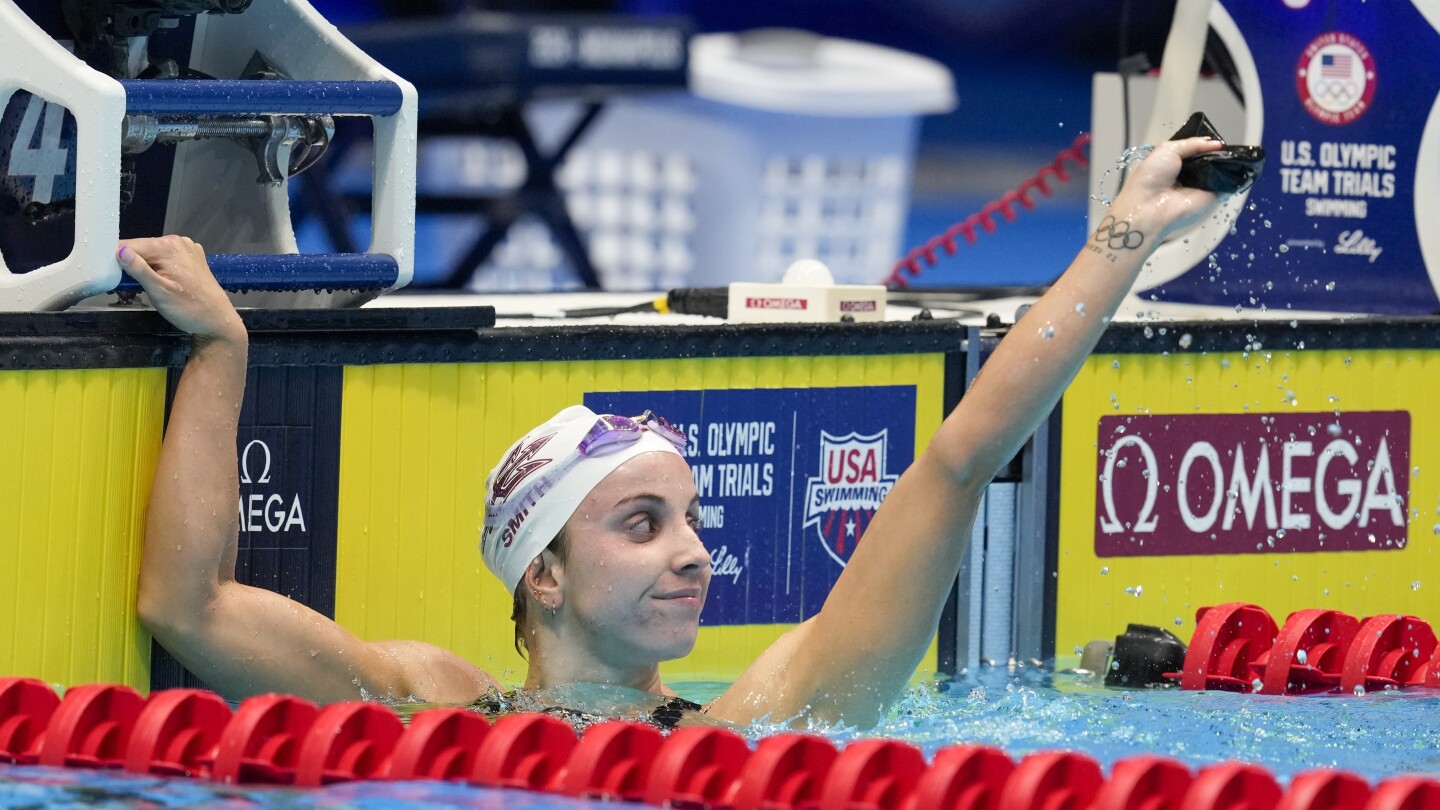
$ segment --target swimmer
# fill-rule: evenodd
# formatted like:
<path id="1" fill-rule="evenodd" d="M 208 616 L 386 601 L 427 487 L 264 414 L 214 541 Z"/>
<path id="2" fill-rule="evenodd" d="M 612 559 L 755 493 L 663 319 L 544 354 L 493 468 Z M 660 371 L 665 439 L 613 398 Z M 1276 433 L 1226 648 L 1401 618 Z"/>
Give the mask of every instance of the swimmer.
<path id="1" fill-rule="evenodd" d="M 1130 175 L 1103 223 L 1064 273 L 1000 343 L 963 399 L 891 490 L 822 608 L 763 652 L 728 689 L 702 709 L 711 718 L 743 724 L 757 719 L 874 726 L 900 694 L 934 637 L 944 602 L 958 571 L 985 486 L 1053 409 L 1153 251 L 1165 237 L 1213 211 L 1215 195 L 1175 185 L 1181 159 L 1221 148 L 1220 141 L 1193 138 L 1160 144 Z M 496 678 L 454 653 L 419 641 L 362 641 L 331 620 L 283 596 L 236 582 L 237 426 L 246 375 L 248 338 L 242 322 L 209 271 L 202 248 L 183 236 L 123 241 L 117 259 L 171 323 L 192 336 L 192 348 L 174 398 L 150 497 L 138 596 L 138 614 L 155 639 L 212 688 L 231 700 L 280 691 L 322 702 L 377 698 L 463 705 L 501 694 Z M 481 542 L 484 561 L 513 595 L 516 642 L 528 651 L 527 691 L 595 684 L 641 690 L 672 709 L 688 707 L 660 679 L 658 665 L 692 650 L 711 575 L 710 557 L 699 535 L 699 500 L 678 436 L 661 418 L 600 415 L 572 406 L 515 442 L 489 475 Z M 501 616 L 466 616 L 461 621 L 502 621 Z"/>

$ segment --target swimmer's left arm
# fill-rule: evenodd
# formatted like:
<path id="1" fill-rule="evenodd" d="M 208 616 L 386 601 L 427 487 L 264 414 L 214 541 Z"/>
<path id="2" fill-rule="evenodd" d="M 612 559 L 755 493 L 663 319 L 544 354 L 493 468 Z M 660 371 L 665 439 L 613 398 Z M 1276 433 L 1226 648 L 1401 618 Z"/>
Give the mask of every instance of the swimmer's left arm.
<path id="1" fill-rule="evenodd" d="M 1010 331 L 986 363 L 981 374 L 937 432 L 920 458 L 902 475 L 877 513 L 821 610 L 763 654 L 712 708 L 719 716 L 743 721 L 767 713 L 777 719 L 796 715 L 863 726 L 875 724 L 906 684 L 932 641 L 944 602 L 959 570 L 979 503 L 987 485 L 1048 415 L 1094 347 L 1152 251 L 1169 234 L 1209 212 L 1215 196 L 1174 186 L 1182 157 L 1220 148 L 1220 143 L 1198 138 L 1163 144 L 1135 170 L 1110 210 L 1111 218 L 1087 242 L 1065 273 Z"/>

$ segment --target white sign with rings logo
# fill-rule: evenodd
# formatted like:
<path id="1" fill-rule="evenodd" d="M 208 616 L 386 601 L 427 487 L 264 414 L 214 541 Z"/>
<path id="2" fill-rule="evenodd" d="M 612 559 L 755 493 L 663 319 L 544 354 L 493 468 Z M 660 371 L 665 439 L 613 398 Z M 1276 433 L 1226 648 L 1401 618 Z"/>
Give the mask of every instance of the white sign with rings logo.
<path id="1" fill-rule="evenodd" d="M 1374 57 L 1366 45 L 1357 38 L 1345 32 L 1332 31 L 1315 38 L 1300 54 L 1296 70 L 1297 90 L 1303 105 L 1315 118 L 1330 125 L 1345 125 L 1363 115 L 1368 108 L 1375 92 L 1376 68 Z"/>
<path id="2" fill-rule="evenodd" d="M 249 533 L 267 532 L 271 533 L 306 532 L 307 528 L 299 493 L 290 493 L 288 498 L 280 493 L 271 491 L 240 493 L 238 504 L 239 530 Z M 273 454 L 268 444 L 262 439 L 253 439 L 240 451 L 240 485 L 266 485 L 272 482 Z"/>

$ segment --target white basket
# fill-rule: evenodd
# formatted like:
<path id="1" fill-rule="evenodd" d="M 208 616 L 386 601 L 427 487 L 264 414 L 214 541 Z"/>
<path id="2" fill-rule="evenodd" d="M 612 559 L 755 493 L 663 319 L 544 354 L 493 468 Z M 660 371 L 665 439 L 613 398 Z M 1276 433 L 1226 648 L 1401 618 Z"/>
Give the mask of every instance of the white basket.
<path id="1" fill-rule="evenodd" d="M 918 114 L 952 109 L 955 99 L 949 72 L 937 63 L 887 48 L 793 32 L 764 32 L 746 37 L 715 35 L 697 37 L 691 47 L 691 93 L 667 93 L 614 99 L 571 152 L 557 179 L 604 287 L 616 290 L 655 290 L 683 286 L 718 286 L 734 281 L 778 281 L 788 265 L 800 257 L 824 260 L 839 283 L 876 283 L 898 254 L 907 209 Z M 525 165 L 515 145 L 494 139 L 447 138 L 424 142 L 419 161 L 419 186 L 424 192 L 491 193 L 520 185 Z M 542 223 L 522 217 L 471 285 L 484 290 L 548 290 L 574 288 L 580 283 Z M 480 225 L 473 219 L 446 217 L 421 222 L 417 241 L 436 247 L 437 275 L 466 252 Z M 574 106 L 556 102 L 531 106 L 528 116 L 542 143 L 556 139 L 576 113 Z M 416 268 L 422 284 L 427 270 Z"/>

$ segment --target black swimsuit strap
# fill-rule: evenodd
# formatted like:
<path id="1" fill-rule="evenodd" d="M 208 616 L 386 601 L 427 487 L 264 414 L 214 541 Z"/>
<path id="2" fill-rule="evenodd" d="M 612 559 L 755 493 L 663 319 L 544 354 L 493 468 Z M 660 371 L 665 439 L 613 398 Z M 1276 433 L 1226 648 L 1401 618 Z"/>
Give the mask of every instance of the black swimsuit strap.
<path id="1" fill-rule="evenodd" d="M 664 730 L 670 730 L 676 727 L 679 722 L 687 712 L 699 712 L 703 710 L 702 705 L 678 696 L 668 698 L 649 715 L 648 719 L 650 723 Z M 475 709 L 492 716 L 512 710 L 507 704 L 514 698 L 515 693 L 511 691 L 500 695 L 488 694 L 476 700 L 472 705 Z M 602 719 L 561 706 L 553 706 L 544 708 L 545 713 L 558 716 L 569 721 L 584 720 L 583 725 Z"/>
<path id="2" fill-rule="evenodd" d="M 674 729 L 686 712 L 698 712 L 703 709 L 702 705 L 675 695 L 667 700 L 652 713 L 651 720 L 655 725 L 665 729 Z"/>

